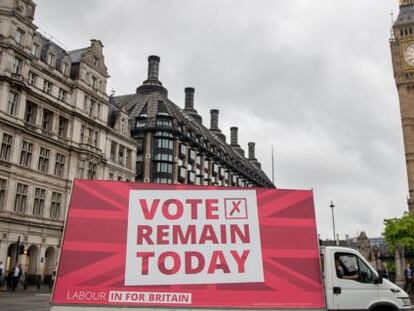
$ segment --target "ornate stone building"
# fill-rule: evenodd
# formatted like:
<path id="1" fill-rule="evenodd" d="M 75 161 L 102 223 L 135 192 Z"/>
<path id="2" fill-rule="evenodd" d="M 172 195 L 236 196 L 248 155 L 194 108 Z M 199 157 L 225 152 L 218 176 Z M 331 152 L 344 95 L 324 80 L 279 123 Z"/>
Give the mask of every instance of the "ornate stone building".
<path id="1" fill-rule="evenodd" d="M 247 187 L 274 187 L 272 183 L 261 169 L 261 165 L 255 157 L 255 142 L 250 142 L 248 148 L 248 158 L 238 143 L 238 127 L 231 127 L 230 144 L 226 143 L 226 137 L 221 131 L 218 123 L 219 111 L 215 109 L 211 110 L 210 129 L 203 125 L 202 118 L 197 112 L 194 103 L 195 89 L 190 87 L 185 88 L 185 99 L 184 108 L 180 108 L 168 98 L 168 91 L 159 80 L 159 69 L 160 57 L 151 55 L 148 59 L 148 77 L 136 90 L 134 94 L 115 97 L 116 106 L 120 109 L 125 109 L 129 117 L 129 124 L 131 132 L 137 143 L 137 169 L 136 180 L 143 182 L 166 183 L 177 183 L 203 185 L 234 186 Z"/>
<path id="2" fill-rule="evenodd" d="M 90 46 L 69 52 L 59 43 L 39 31 L 33 23 L 35 4 L 32 0 L 0 0 L 0 259 L 9 270 L 17 261 L 22 264 L 31 284 L 40 279 L 47 281 L 55 267 L 59 251 L 64 222 L 73 179 L 80 178 L 163 183 L 183 183 L 203 185 L 274 187 L 255 157 L 255 143 L 249 143 L 248 158 L 238 143 L 237 128 L 231 127 L 231 137 L 229 145 L 218 126 L 218 110 L 211 110 L 211 120 L 210 129 L 206 128 L 194 107 L 194 88 L 185 88 L 185 105 L 182 110 L 168 98 L 167 91 L 158 79 L 159 57 L 149 56 L 148 79 L 139 86 L 134 94 L 114 97 L 106 95 L 108 71 L 104 61 L 103 46 L 99 40 L 91 40 Z"/>
<path id="3" fill-rule="evenodd" d="M 24 266 L 30 282 L 40 276 L 46 280 L 55 267 L 73 178 L 134 180 L 136 150 L 135 141 L 131 139 L 127 126 L 127 116 L 124 110 L 117 109 L 108 122 L 109 112 L 114 110 L 106 93 L 106 84 L 109 76 L 104 62 L 103 45 L 99 40 L 91 40 L 90 46 L 69 52 L 37 31 L 33 21 L 35 5 L 31 0 L 1 0 L 0 5 L 0 258 L 9 270 L 17 260 Z"/>
<path id="4" fill-rule="evenodd" d="M 408 177 L 409 193 L 408 204 L 410 213 L 414 212 L 413 200 L 414 198 L 414 0 L 400 0 L 400 11 L 398 17 L 393 26 L 393 34 L 390 41 L 392 58 L 393 62 L 394 76 L 399 97 L 403 133 L 407 173 Z"/>

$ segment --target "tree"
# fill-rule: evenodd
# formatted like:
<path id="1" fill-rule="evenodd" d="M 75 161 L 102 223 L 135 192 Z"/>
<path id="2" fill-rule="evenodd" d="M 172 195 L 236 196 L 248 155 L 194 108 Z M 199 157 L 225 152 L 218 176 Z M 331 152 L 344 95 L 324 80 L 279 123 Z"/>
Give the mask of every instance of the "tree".
<path id="1" fill-rule="evenodd" d="M 414 250 L 414 215 L 407 213 L 405 213 L 402 218 L 384 219 L 385 229 L 383 234 L 385 239 L 389 246 L 390 251 L 394 251 L 397 246 L 403 246 L 405 249 Z"/>

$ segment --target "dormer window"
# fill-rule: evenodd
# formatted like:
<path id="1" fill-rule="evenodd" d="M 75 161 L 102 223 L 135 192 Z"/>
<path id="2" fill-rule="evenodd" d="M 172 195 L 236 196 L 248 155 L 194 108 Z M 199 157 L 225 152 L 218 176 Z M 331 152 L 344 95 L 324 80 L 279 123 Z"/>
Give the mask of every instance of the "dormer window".
<path id="1" fill-rule="evenodd" d="M 97 57 L 93 57 L 93 64 L 95 67 L 98 63 L 98 61 L 99 61 Z"/>
<path id="2" fill-rule="evenodd" d="M 147 126 L 147 121 L 146 117 L 143 117 L 141 116 L 137 119 L 136 124 L 136 128 L 143 128 Z"/>
<path id="3" fill-rule="evenodd" d="M 39 49 L 39 45 L 35 43 L 35 44 L 32 45 L 31 51 L 31 55 L 35 56 L 36 58 L 38 55 Z"/>
<path id="4" fill-rule="evenodd" d="M 50 66 L 54 66 L 55 60 L 55 55 L 51 53 L 50 52 L 47 56 L 47 64 Z"/>
<path id="5" fill-rule="evenodd" d="M 64 62 L 62 64 L 62 72 L 65 76 L 66 75 L 68 74 L 68 70 L 69 66 L 68 63 Z"/>
<path id="6" fill-rule="evenodd" d="M 15 39 L 17 43 L 22 44 L 24 35 L 24 31 L 18 28 L 16 31 L 15 35 Z"/>

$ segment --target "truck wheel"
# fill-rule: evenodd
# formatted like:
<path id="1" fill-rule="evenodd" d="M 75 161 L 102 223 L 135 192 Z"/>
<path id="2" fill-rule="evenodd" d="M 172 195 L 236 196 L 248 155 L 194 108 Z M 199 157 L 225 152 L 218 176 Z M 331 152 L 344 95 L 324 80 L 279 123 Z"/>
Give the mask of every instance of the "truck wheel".
<path id="1" fill-rule="evenodd" d="M 395 306 L 389 305 L 380 305 L 375 307 L 374 308 L 370 310 L 373 311 L 397 311 L 397 308 L 393 307 Z"/>

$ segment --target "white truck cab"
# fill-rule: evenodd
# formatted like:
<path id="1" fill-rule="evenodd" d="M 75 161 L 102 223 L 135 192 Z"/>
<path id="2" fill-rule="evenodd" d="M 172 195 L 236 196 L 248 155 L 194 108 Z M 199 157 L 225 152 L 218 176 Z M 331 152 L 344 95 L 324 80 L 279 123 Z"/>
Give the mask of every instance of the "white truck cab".
<path id="1" fill-rule="evenodd" d="M 353 249 L 341 247 L 321 247 L 321 262 L 322 268 L 326 302 L 326 306 L 328 310 L 368 310 L 372 311 L 393 310 L 411 310 L 409 295 L 400 288 L 388 280 L 383 278 L 363 257 L 360 253 Z"/>

